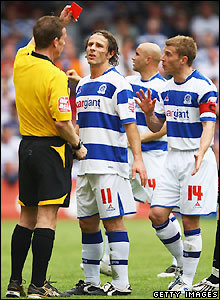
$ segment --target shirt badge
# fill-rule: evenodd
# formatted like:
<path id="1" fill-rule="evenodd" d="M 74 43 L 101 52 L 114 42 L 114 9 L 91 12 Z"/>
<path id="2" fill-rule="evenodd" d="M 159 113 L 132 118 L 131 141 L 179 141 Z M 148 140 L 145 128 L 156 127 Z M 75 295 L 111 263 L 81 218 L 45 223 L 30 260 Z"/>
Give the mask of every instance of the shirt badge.
<path id="1" fill-rule="evenodd" d="M 192 96 L 190 94 L 186 94 L 184 98 L 184 104 L 188 104 L 188 105 L 192 103 Z"/>
<path id="2" fill-rule="evenodd" d="M 107 90 L 107 85 L 106 84 L 102 84 L 99 88 L 98 93 L 101 94 L 105 94 L 106 88 Z"/>

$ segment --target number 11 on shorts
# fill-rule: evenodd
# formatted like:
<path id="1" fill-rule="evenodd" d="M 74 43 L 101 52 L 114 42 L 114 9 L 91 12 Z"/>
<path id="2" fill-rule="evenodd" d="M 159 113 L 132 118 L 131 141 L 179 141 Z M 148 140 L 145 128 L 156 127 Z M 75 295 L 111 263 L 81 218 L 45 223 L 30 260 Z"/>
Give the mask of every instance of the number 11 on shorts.
<path id="1" fill-rule="evenodd" d="M 109 188 L 107 188 L 105 192 L 105 189 L 101 189 L 102 200 L 103 204 L 106 204 L 107 202 L 106 197 L 106 193 L 107 191 L 107 195 L 108 203 L 112 203 L 111 189 Z"/>

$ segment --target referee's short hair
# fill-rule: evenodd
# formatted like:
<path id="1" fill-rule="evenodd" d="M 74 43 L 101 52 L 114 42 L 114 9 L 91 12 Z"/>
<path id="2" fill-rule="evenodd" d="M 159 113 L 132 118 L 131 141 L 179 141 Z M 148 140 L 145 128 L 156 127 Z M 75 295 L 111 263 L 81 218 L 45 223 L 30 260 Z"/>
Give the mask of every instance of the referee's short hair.
<path id="1" fill-rule="evenodd" d="M 117 42 L 114 36 L 109 31 L 103 30 L 94 30 L 87 39 L 85 43 L 85 49 L 87 48 L 88 42 L 91 36 L 95 34 L 100 34 L 104 36 L 108 41 L 108 53 L 112 54 L 113 51 L 114 53 L 114 55 L 110 58 L 109 63 L 114 66 L 117 66 L 119 63 L 119 51 Z"/>
<path id="2" fill-rule="evenodd" d="M 56 37 L 60 39 L 62 35 L 62 30 L 65 26 L 64 21 L 59 18 L 60 17 L 54 16 L 44 16 L 37 20 L 37 21 L 35 25 L 34 24 L 33 33 L 34 39 L 35 41 L 36 49 L 44 49 L 49 47 L 52 42 Z"/>

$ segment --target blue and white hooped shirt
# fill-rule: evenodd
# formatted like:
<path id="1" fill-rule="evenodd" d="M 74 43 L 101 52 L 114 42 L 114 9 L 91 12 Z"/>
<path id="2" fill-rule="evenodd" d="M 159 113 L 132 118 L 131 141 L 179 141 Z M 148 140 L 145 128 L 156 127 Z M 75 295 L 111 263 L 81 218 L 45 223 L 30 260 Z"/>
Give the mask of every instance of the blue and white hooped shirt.
<path id="1" fill-rule="evenodd" d="M 167 126 L 168 145 L 172 148 L 180 150 L 191 150 L 199 148 L 201 135 L 203 130 L 202 122 L 209 121 L 216 122 L 216 107 L 218 99 L 218 94 L 216 86 L 212 82 L 211 80 L 201 74 L 195 69 L 190 76 L 182 83 L 175 83 L 173 78 L 167 81 L 166 85 L 160 95 L 160 101 L 156 101 L 155 110 L 155 115 L 159 118 L 166 118 Z M 213 138 L 211 145 L 213 145 L 214 140 Z"/>
<path id="2" fill-rule="evenodd" d="M 131 86 L 125 78 L 113 67 L 104 72 L 100 77 L 94 79 L 90 79 L 90 75 L 81 79 L 76 88 L 77 123 L 79 126 L 79 135 L 88 151 L 86 158 L 79 162 L 79 166 L 78 175 L 91 174 L 117 174 L 125 178 L 129 178 L 129 169 L 127 153 L 127 136 L 123 125 L 129 123 L 136 122 L 135 111 L 135 103 L 133 97 Z"/>
<path id="3" fill-rule="evenodd" d="M 138 73 L 138 75 L 127 76 L 126 78 L 129 82 L 131 84 L 133 91 L 133 97 L 139 100 L 136 94 L 141 89 L 143 90 L 146 95 L 147 91 L 148 87 L 151 91 L 151 96 L 153 100 L 155 98 L 159 100 L 159 97 L 158 92 L 162 89 L 166 82 L 166 79 L 165 79 L 161 76 L 159 72 L 158 73 L 146 81 L 141 79 L 141 77 Z M 156 140 L 144 143 L 141 144 L 142 151 L 147 151 L 156 150 L 167 151 L 168 149 L 167 137 L 165 134 L 164 136 Z M 138 104 L 135 103 L 137 126 L 140 134 L 144 133 L 150 130 L 147 125 L 145 115 L 141 108 L 140 108 Z"/>

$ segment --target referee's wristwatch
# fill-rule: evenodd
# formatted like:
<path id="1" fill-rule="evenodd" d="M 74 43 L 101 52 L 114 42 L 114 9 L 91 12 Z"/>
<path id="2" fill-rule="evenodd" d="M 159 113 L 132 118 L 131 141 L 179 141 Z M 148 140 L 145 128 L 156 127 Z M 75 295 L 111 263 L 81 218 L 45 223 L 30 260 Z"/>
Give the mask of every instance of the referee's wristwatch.
<path id="1" fill-rule="evenodd" d="M 78 145 L 74 147 L 72 144 L 72 149 L 77 150 L 78 150 L 82 147 L 83 143 L 80 139 Z"/>

